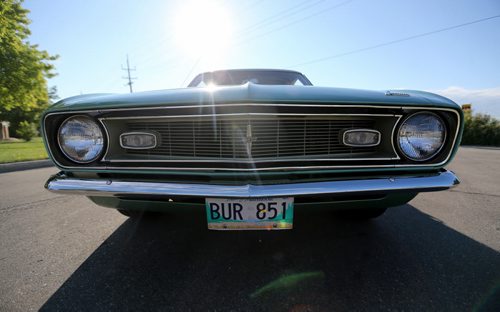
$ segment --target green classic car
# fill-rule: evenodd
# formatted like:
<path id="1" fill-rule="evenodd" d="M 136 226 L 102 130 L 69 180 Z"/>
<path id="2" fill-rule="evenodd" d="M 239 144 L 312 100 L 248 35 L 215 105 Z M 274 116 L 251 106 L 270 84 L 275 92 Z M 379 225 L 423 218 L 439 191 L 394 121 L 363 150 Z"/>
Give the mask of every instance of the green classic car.
<path id="1" fill-rule="evenodd" d="M 61 172 L 51 177 L 46 184 L 47 189 L 56 193 L 85 195 L 98 205 L 114 208 L 130 217 L 187 206 L 197 206 L 206 210 L 208 229 L 292 229 L 294 209 L 307 209 L 314 206 L 330 207 L 347 216 L 363 219 L 378 217 L 389 207 L 405 204 L 421 192 L 445 190 L 459 184 L 457 176 L 443 168 L 452 159 L 459 145 L 463 126 L 463 114 L 459 106 L 450 100 L 432 93 L 405 90 L 371 91 L 313 86 L 305 76 L 295 71 L 249 69 L 215 71 L 197 75 L 187 88 L 127 94 L 96 94 L 77 96 L 60 101 L 49 108 L 42 117 L 43 136 L 49 155 Z"/>

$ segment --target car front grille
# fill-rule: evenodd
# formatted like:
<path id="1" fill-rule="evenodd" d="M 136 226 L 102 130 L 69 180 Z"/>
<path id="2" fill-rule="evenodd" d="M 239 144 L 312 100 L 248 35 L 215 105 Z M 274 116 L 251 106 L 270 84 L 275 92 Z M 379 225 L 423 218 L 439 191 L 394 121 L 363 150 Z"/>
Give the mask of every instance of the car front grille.
<path id="1" fill-rule="evenodd" d="M 368 168 L 395 168 L 407 166 L 427 167 L 445 163 L 452 153 L 460 128 L 460 113 L 451 109 L 432 109 L 445 120 L 450 138 L 439 155 L 423 164 L 399 157 L 395 139 L 400 121 L 411 114 L 421 111 L 430 111 L 428 107 L 381 105 L 374 104 L 322 103 L 208 103 L 203 102 L 113 109 L 102 110 L 58 112 L 48 114 L 44 119 L 45 134 L 50 152 L 57 164 L 66 169 L 85 168 L 108 171 L 117 170 L 127 172 L 134 170 L 144 174 L 159 173 L 174 177 L 181 172 L 189 172 L 194 175 L 216 173 L 217 177 L 229 177 L 236 173 L 252 174 L 258 172 L 273 174 L 277 172 L 284 177 L 301 172 L 309 174 L 322 174 L 323 170 L 364 170 Z M 81 114 L 88 115 L 100 122 L 105 133 L 105 150 L 99 159 L 90 164 L 78 164 L 71 161 L 61 152 L 57 139 L 57 129 L 68 117 Z M 345 131 L 354 129 L 375 130 L 380 133 L 380 142 L 377 146 L 353 147 L 342 143 Z M 121 136 L 129 132 L 155 133 L 157 139 L 155 148 L 141 149 L 122 147 Z"/>
<path id="2" fill-rule="evenodd" d="M 342 135 L 345 130 L 356 129 L 373 129 L 375 124 L 374 118 L 366 117 L 345 117 L 327 118 L 319 116 L 307 117 L 283 117 L 253 116 L 242 118 L 238 117 L 204 118 L 191 119 L 187 118 L 141 121 L 130 121 L 126 123 L 127 132 L 146 131 L 155 133 L 159 137 L 158 144 L 155 148 L 148 150 L 136 150 L 130 149 L 126 151 L 127 155 L 164 157 L 170 159 L 208 159 L 247 160 L 293 158 L 351 158 L 369 155 L 377 152 L 378 147 L 355 147 L 347 146 L 342 143 Z"/>

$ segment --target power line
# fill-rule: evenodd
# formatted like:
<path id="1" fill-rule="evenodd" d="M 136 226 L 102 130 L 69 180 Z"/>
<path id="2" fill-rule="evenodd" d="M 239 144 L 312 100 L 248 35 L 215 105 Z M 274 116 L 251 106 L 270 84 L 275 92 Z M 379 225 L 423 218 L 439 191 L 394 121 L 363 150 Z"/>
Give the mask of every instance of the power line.
<path id="1" fill-rule="evenodd" d="M 320 4 L 326 0 L 317 0 L 311 3 L 310 0 L 305 0 L 296 5 L 280 11 L 249 26 L 241 30 L 234 33 L 233 36 L 240 36 L 238 42 L 232 44 L 228 47 L 229 49 L 234 48 L 254 39 L 264 36 L 268 34 L 287 27 L 292 24 L 295 24 L 304 20 L 331 10 L 335 8 L 346 4 L 355 0 L 350 0 L 342 2 L 315 13 L 299 19 L 267 32 L 266 33 L 254 36 L 246 40 L 241 38 L 252 34 L 258 31 L 262 28 L 265 28 L 286 18 L 286 17 L 293 16 Z M 253 8 L 261 4 L 264 0 L 258 0 L 250 5 L 249 8 Z M 154 58 L 150 56 L 146 59 L 149 61 Z M 247 12 L 248 8 L 244 11 Z M 239 10 L 243 12 L 243 9 Z"/>
<path id="2" fill-rule="evenodd" d="M 185 87 L 185 83 L 186 83 L 188 79 L 191 75 L 194 70 L 195 69 L 202 58 L 202 56 L 199 56 L 196 60 L 195 62 L 184 79 L 181 85 L 181 87 Z"/>
<path id="3" fill-rule="evenodd" d="M 275 23 L 289 16 L 295 15 L 300 12 L 295 11 L 299 8 L 302 10 L 308 9 L 319 4 L 325 0 L 320 0 L 312 3 L 307 3 L 310 1 L 304 1 L 287 9 L 283 10 L 248 27 L 239 32 L 244 35 L 248 35 L 262 27 Z M 355 0 L 347 0 L 328 7 L 322 10 L 313 13 L 288 23 L 259 35 L 254 36 L 235 44 L 232 44 L 228 49 L 234 48 L 254 39 L 267 35 L 271 33 L 301 22 L 308 19 L 327 12 L 329 11 L 348 4 Z M 185 84 L 187 80 L 198 65 L 202 57 L 201 55 L 194 63 L 182 83 L 181 88 Z"/>
<path id="4" fill-rule="evenodd" d="M 125 69 L 122 65 L 122 70 L 123 70 L 127 71 L 128 75 L 128 77 L 122 77 L 123 79 L 127 79 L 128 81 L 129 82 L 124 85 L 128 85 L 130 90 L 130 93 L 133 93 L 132 84 L 133 84 L 132 80 L 135 79 L 137 79 L 137 77 L 131 77 L 131 71 L 135 71 L 136 70 L 135 66 L 132 70 L 132 68 L 130 68 L 128 54 L 127 55 L 127 66 Z"/>
<path id="5" fill-rule="evenodd" d="M 265 1 L 266 0 L 257 0 L 252 3 L 248 4 L 245 6 L 241 7 L 237 10 L 238 12 L 238 14 L 244 11 L 245 15 L 246 14 L 254 9 Z"/>
<path id="6" fill-rule="evenodd" d="M 320 3 L 326 0 L 317 0 L 311 4 L 309 1 L 311 0 L 305 0 L 296 5 L 280 11 L 279 12 L 261 20 L 241 30 L 234 33 L 233 35 L 243 36 L 251 34 L 260 28 L 264 27 L 268 24 L 272 24 L 279 21 L 285 17 L 289 15 L 295 15 L 298 9 L 307 9 Z M 243 13 L 247 13 L 251 9 L 253 9 L 264 2 L 264 0 L 256 0 L 255 2 L 248 5 L 238 10 Z M 159 50 L 157 54 L 163 53 L 159 48 L 161 44 L 168 41 L 174 34 L 170 34 L 166 39 L 160 41 L 155 44 L 155 50 Z M 156 54 L 151 54 L 145 58 L 145 64 L 154 63 L 157 68 L 156 57 L 153 56 Z M 177 57 L 172 57 L 167 63 L 179 63 L 179 61 L 176 61 Z M 195 68 L 199 61 L 196 61 L 194 66 Z M 191 68 L 190 73 L 195 69 Z M 183 83 L 189 78 L 188 76 Z M 242 42 L 236 46 L 239 46 Z M 166 64 L 163 61 L 162 64 Z M 233 48 L 235 45 L 233 43 Z"/>
<path id="7" fill-rule="evenodd" d="M 142 47 L 141 52 L 148 52 L 155 51 L 155 53 L 147 55 L 145 58 L 141 58 L 143 53 L 136 53 L 140 60 L 144 69 L 144 65 L 149 65 L 146 67 L 152 67 L 148 64 L 152 63 L 154 67 L 158 67 L 157 58 L 165 53 L 161 48 L 162 44 L 170 42 L 174 35 L 173 33 L 169 33 L 165 38 L 158 41 L 154 41 L 148 40 L 143 43 L 137 45 Z M 239 10 L 246 13 L 259 5 L 266 0 L 257 0 L 253 3 L 248 4 Z M 171 57 L 168 63 L 179 63 L 178 57 Z M 165 62 L 160 63 L 165 65 Z M 151 47 L 147 47 L 148 44 Z"/>
<path id="8" fill-rule="evenodd" d="M 236 34 L 245 37 L 263 28 L 267 27 L 284 19 L 302 12 L 320 4 L 326 0 L 317 0 L 313 2 L 307 0 L 301 2 L 298 4 L 280 11 L 249 26 L 235 33 Z M 310 18 L 327 12 L 333 9 L 345 5 L 355 0 L 347 0 L 306 16 L 307 17 L 300 18 L 270 31 L 251 37 L 247 40 L 239 38 L 239 42 L 234 43 L 228 47 L 229 49 L 234 48 L 254 39 L 261 37 L 303 21 Z M 264 0 L 258 0 L 247 7 L 245 11 L 248 11 L 248 7 L 253 8 L 261 4 Z M 184 78 L 183 85 L 189 77 L 189 76 L 199 63 L 199 59 L 196 60 L 194 65 L 189 72 L 188 76 L 185 80 Z M 155 58 L 151 55 L 146 58 L 146 62 L 155 61 Z M 162 42 L 156 43 L 156 48 L 158 48 Z"/>
<path id="9" fill-rule="evenodd" d="M 325 1 L 326 0 L 318 0 L 312 3 L 308 0 L 306 0 L 294 6 L 288 8 L 268 17 L 263 19 L 258 22 L 243 29 L 235 33 L 235 36 L 243 35 L 247 35 L 257 30 L 270 24 L 273 24 L 289 16 L 295 15 L 304 11 Z"/>
<path id="10" fill-rule="evenodd" d="M 370 46 L 341 53 L 328 56 L 289 66 L 291 68 L 317 63 L 325 61 L 332 59 L 341 57 L 374 49 L 398 43 L 415 39 L 427 36 L 434 34 L 451 30 L 463 27 L 493 19 L 500 17 L 500 14 L 464 23 L 435 30 L 406 37 L 382 43 Z"/>
<path id="11" fill-rule="evenodd" d="M 246 43 L 249 41 L 262 37 L 283 29 L 304 21 L 313 17 L 315 17 L 321 14 L 323 14 L 329 11 L 348 4 L 354 1 L 355 0 L 348 0 L 336 4 L 315 12 L 304 17 L 295 20 L 285 24 L 281 26 L 270 30 L 264 33 L 257 35 L 254 36 L 242 41 L 234 46 L 232 47 L 236 47 Z"/>

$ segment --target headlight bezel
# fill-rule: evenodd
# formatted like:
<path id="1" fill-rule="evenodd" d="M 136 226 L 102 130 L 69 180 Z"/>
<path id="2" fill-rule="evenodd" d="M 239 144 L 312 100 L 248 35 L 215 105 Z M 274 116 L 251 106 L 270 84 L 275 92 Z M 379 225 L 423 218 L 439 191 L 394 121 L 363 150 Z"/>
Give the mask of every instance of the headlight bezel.
<path id="1" fill-rule="evenodd" d="M 441 152 L 448 144 L 447 140 L 449 131 L 448 126 L 444 118 L 442 118 L 439 114 L 432 111 L 426 110 L 416 112 L 412 113 L 406 116 L 398 123 L 397 128 L 396 134 L 394 137 L 394 144 L 397 148 L 398 153 L 405 159 L 416 163 L 420 163 L 427 162 L 439 156 Z M 438 120 L 443 126 L 444 133 L 442 143 L 440 147 L 433 153 L 429 156 L 425 158 L 414 158 L 406 154 L 401 147 L 400 142 L 400 131 L 402 126 L 410 119 L 418 115 L 423 115 L 423 114 L 432 116 L 438 119 Z"/>
<path id="2" fill-rule="evenodd" d="M 57 128 L 56 135 L 57 144 L 61 153 L 63 154 L 66 159 L 74 163 L 84 165 L 90 164 L 95 162 L 102 158 L 106 150 L 107 144 L 107 136 L 106 132 L 101 123 L 91 116 L 82 114 L 73 115 L 69 116 L 62 121 Z M 60 133 L 62 128 L 66 123 L 72 119 L 76 119 L 77 118 L 83 118 L 89 120 L 95 124 L 99 130 L 101 134 L 102 142 L 102 147 L 100 151 L 96 155 L 96 156 L 89 160 L 84 160 L 86 161 L 76 159 L 69 155 L 64 149 L 62 145 L 60 137 Z"/>

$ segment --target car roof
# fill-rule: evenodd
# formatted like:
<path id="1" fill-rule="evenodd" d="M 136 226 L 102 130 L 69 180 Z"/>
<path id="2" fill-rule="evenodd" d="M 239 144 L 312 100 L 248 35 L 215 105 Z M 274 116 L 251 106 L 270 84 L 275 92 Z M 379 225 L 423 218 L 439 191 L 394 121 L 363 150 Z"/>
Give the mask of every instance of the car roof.
<path id="1" fill-rule="evenodd" d="M 313 85 L 306 76 L 298 71 L 282 69 L 260 69 L 252 68 L 250 69 L 229 69 L 209 71 L 200 73 L 195 76 L 188 85 L 188 87 L 193 87 L 195 82 L 202 80 L 204 76 L 210 77 L 219 75 L 244 74 L 258 73 L 259 74 L 291 74 L 296 75 L 301 77 L 305 80 L 307 85 Z"/>

